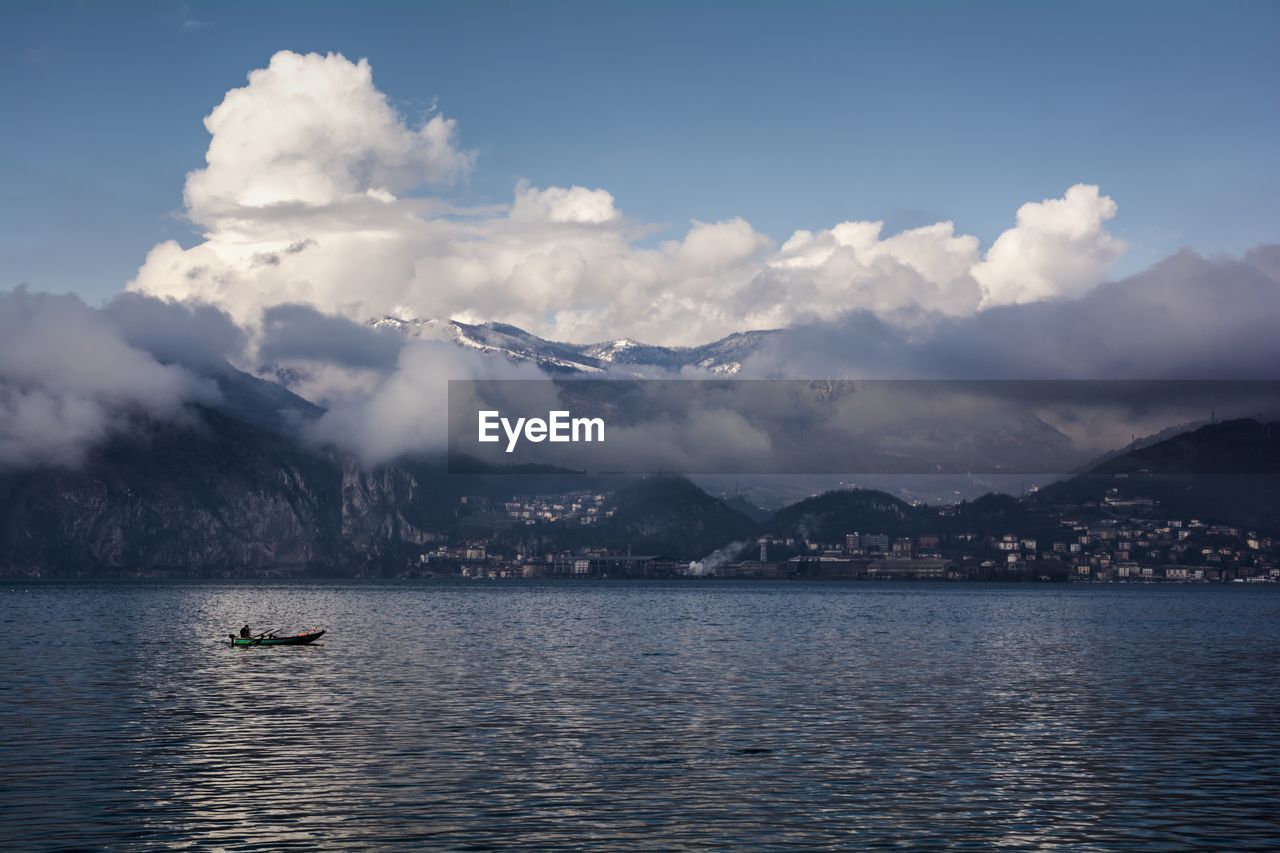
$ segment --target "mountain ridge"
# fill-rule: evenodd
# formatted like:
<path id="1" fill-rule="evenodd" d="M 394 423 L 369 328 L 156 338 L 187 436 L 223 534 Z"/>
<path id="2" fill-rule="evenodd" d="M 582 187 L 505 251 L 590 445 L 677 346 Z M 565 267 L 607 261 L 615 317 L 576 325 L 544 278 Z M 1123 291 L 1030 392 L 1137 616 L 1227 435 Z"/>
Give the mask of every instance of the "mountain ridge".
<path id="1" fill-rule="evenodd" d="M 644 343 L 625 338 L 586 344 L 572 344 L 545 339 L 510 324 L 498 322 L 471 324 L 451 319 L 387 316 L 368 321 L 371 328 L 397 331 L 409 338 L 451 342 L 462 348 L 502 355 L 516 362 L 532 362 L 551 373 L 615 374 L 641 378 L 657 372 L 663 374 L 677 373 L 686 368 L 697 368 L 725 378 L 737 375 L 744 360 L 781 330 L 753 330 L 734 333 L 702 345 L 670 347 Z"/>
<path id="2" fill-rule="evenodd" d="M 491 520 L 460 515 L 460 498 L 474 494 L 492 500 L 544 490 L 605 488 L 606 480 L 550 471 L 515 476 L 499 469 L 452 477 L 445 459 L 406 458 L 368 470 L 335 449 L 311 446 L 299 438 L 298 426 L 324 411 L 283 388 L 223 365 L 211 372 L 223 395 L 218 405 L 191 407 L 192 420 L 169 423 L 141 422 L 92 451 L 84 466 L 0 472 L 0 573 L 90 573 L 172 570 L 197 574 L 285 567 L 314 574 L 397 571 L 433 543 L 491 529 Z M 1280 532 L 1280 424 L 1245 419 L 1212 424 L 1106 456 L 1088 472 L 1053 484 L 1022 500 L 998 493 L 950 506 L 912 505 L 879 490 L 839 490 L 796 502 L 761 521 L 682 478 L 659 477 L 611 483 L 619 498 L 617 514 L 598 525 L 532 531 L 551 545 L 639 549 L 693 559 L 762 534 L 838 543 L 850 531 L 895 535 L 1030 532 L 1056 528 L 1061 506 L 1106 515 L 1106 498 L 1156 501 L 1160 513 Z"/>

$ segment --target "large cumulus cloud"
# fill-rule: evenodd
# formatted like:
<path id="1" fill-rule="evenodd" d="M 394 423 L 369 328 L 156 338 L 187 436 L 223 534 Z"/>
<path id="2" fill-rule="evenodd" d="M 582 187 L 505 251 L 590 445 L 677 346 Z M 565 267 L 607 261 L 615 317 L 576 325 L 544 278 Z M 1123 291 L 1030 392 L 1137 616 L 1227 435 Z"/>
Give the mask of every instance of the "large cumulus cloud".
<path id="1" fill-rule="evenodd" d="M 660 344 L 696 344 L 747 328 L 778 327 L 861 309 L 882 317 L 905 316 L 922 308 L 949 316 L 969 316 L 983 308 L 1082 293 L 1103 279 L 1124 245 L 1105 229 L 1117 206 L 1094 186 L 1074 185 L 1061 198 L 1029 203 L 985 253 L 976 237 L 956 233 L 950 221 L 886 236 L 881 222 L 844 222 L 816 232 L 798 231 L 780 244 L 741 218 L 692 223 L 682 236 L 652 245 L 652 229 L 628 219 L 606 188 L 516 186 L 510 205 L 463 211 L 419 190 L 442 186 L 468 174 L 476 158 L 458 142 L 458 127 L 439 113 L 416 125 L 397 113 L 376 87 L 367 61 L 282 51 L 225 97 L 204 122 L 211 135 L 206 166 L 189 174 L 184 195 L 187 215 L 205 231 L 201 241 L 188 249 L 169 241 L 153 248 L 130 287 L 136 291 L 178 298 L 194 297 L 223 306 L 244 323 L 257 324 L 265 307 L 297 302 L 362 321 L 386 314 L 509 322 L 547 337 L 582 343 L 625 336 Z"/>
<path id="2" fill-rule="evenodd" d="M 425 183 L 448 183 L 469 172 L 474 155 L 456 147 L 454 122 L 436 114 L 417 127 L 409 128 L 372 83 L 372 70 L 365 59 L 353 64 L 340 55 L 297 54 L 284 50 L 273 57 L 267 68 L 252 71 L 245 87 L 228 92 L 221 104 L 204 120 L 212 138 L 206 156 L 207 166 L 189 175 L 185 191 L 186 206 L 194 222 L 211 227 L 234 227 L 243 213 L 294 205 L 316 207 L 334 204 L 362 193 L 378 198 Z"/>
<path id="3" fill-rule="evenodd" d="M 973 267 L 972 273 L 983 289 L 983 306 L 1025 303 L 1060 296 L 1078 296 L 1097 283 L 1101 273 L 1125 251 L 1125 243 L 1106 232 L 1105 222 L 1116 215 L 1117 206 L 1112 199 L 1101 195 L 1096 186 L 1074 185 L 1060 198 L 1025 204 L 1017 211 L 1017 226 L 999 235 L 982 262 Z"/>

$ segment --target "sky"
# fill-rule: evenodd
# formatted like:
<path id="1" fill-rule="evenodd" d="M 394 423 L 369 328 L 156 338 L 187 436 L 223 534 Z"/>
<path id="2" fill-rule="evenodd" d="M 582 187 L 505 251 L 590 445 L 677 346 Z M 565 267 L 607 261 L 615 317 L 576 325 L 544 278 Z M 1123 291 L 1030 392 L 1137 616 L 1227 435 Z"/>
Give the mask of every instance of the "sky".
<path id="1" fill-rule="evenodd" d="M 510 205 L 515 186 L 604 188 L 636 229 L 629 239 L 638 248 L 681 239 L 692 223 L 743 219 L 778 247 L 799 229 L 821 230 L 843 221 L 882 220 L 883 235 L 945 220 L 989 248 L 1025 202 L 1059 197 L 1074 184 L 1096 185 L 1118 208 L 1107 227 L 1128 249 L 1108 266 L 1108 275 L 1131 274 L 1188 245 L 1203 254 L 1237 253 L 1275 238 L 1280 215 L 1280 7 L 1273 3 L 382 3 L 8 3 L 0 20 L 0 286 L 76 292 L 94 303 L 122 290 L 156 244 L 172 239 L 188 249 L 202 240 L 182 197 L 187 173 L 202 166 L 211 137 L 201 120 L 278 51 L 339 53 L 371 64 L 374 83 L 410 126 L 438 112 L 454 122 L 455 146 L 475 159 L 464 175 L 430 194 L 461 206 Z"/>
<path id="2" fill-rule="evenodd" d="M 347 449 L 369 465 L 441 447 L 447 379 L 541 378 L 539 368 L 459 345 L 447 320 L 510 323 L 549 339 L 581 344 L 695 346 L 751 329 L 774 333 L 731 340 L 740 378 L 945 379 L 1277 379 L 1280 311 L 1280 6 L 1275 3 L 714 2 L 634 3 L 22 2 L 0 4 L 0 466 L 74 463 L 104 438 L 145 417 L 174 422 L 220 397 L 209 377 L 227 364 L 285 386 L 323 408 L 307 440 Z M 397 334 L 370 324 L 383 316 L 424 320 Z"/>

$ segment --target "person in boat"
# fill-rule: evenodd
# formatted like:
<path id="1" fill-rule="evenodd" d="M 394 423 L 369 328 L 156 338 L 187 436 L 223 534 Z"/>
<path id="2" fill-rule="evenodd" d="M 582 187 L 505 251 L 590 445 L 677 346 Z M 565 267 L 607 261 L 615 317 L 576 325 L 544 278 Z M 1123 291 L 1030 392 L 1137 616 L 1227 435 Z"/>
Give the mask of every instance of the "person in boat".
<path id="1" fill-rule="evenodd" d="M 240 630 L 240 637 L 246 639 L 250 638 L 252 634 L 250 627 L 246 624 Z"/>

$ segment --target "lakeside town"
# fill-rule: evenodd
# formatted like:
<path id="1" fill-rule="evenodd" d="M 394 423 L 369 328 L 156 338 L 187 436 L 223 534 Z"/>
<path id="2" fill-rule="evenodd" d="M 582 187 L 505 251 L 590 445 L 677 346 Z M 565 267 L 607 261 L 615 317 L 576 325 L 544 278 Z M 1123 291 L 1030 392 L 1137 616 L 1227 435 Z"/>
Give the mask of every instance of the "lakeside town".
<path id="1" fill-rule="evenodd" d="M 854 488 L 823 493 L 770 513 L 737 495 L 713 497 L 683 478 L 655 478 L 532 494 L 461 494 L 447 499 L 437 526 L 422 530 L 416 541 L 339 569 L 294 561 L 262 566 L 229 565 L 196 567 L 182 564 L 47 572 L 39 566 L 8 574 L 16 578 L 248 579 L 335 577 L 374 579 L 625 579 L 1135 583 L 1280 583 L 1280 540 L 1257 530 L 1175 512 L 1144 493 L 1139 481 L 1120 473 L 1089 499 L 1034 488 L 1020 499 L 993 493 L 973 501 L 935 505 L 900 500 L 885 492 Z"/>
<path id="2" fill-rule="evenodd" d="M 1170 518 L 1160 515 L 1158 502 L 1148 498 L 1125 498 L 1114 489 L 1100 503 L 1081 506 L 1081 512 L 1058 514 L 1051 535 L 1030 535 L 1014 530 L 992 536 L 970 531 L 895 536 L 872 530 L 851 530 L 838 541 L 768 534 L 728 544 L 703 558 L 692 561 L 618 548 L 538 549 L 535 544 L 540 526 L 592 525 L 615 515 L 613 492 L 531 496 L 506 501 L 493 508 L 484 498 L 464 497 L 459 500 L 472 511 L 496 511 L 529 530 L 529 536 L 495 535 L 427 549 L 397 577 L 526 578 L 695 578 L 741 579 L 1014 581 L 1120 583 L 1280 582 L 1277 540 L 1236 526 L 1210 523 L 1197 518 Z"/>

